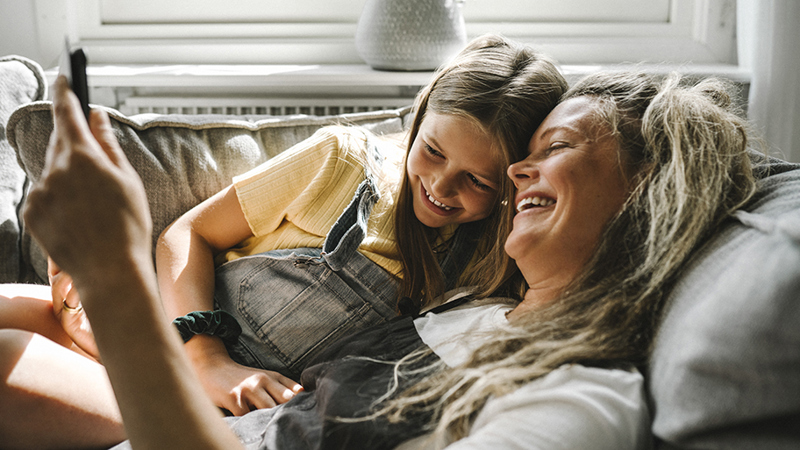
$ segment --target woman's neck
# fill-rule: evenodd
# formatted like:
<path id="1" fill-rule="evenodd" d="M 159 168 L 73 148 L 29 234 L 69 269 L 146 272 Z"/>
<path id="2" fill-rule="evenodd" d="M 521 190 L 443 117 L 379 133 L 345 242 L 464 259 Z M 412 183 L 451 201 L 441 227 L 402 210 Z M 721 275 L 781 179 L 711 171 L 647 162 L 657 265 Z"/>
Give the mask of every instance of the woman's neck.
<path id="1" fill-rule="evenodd" d="M 562 288 L 561 286 L 537 286 L 533 287 L 529 286 L 521 303 L 506 315 L 508 319 L 512 322 L 518 318 L 531 311 L 556 299 Z"/>

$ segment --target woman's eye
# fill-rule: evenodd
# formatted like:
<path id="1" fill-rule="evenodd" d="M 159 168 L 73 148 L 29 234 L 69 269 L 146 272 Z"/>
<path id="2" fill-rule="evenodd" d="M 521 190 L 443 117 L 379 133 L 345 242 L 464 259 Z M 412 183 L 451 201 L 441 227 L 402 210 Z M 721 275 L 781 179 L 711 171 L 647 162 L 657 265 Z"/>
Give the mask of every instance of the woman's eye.
<path id="1" fill-rule="evenodd" d="M 468 176 L 473 185 L 479 189 L 487 191 L 491 190 L 491 187 L 485 184 L 480 182 L 474 175 L 468 174 Z"/>
<path id="2" fill-rule="evenodd" d="M 429 154 L 435 157 L 442 158 L 444 157 L 441 153 L 433 148 L 429 145 L 428 146 L 426 143 L 424 147 Z"/>
<path id="3" fill-rule="evenodd" d="M 549 147 L 545 149 L 545 155 L 548 156 L 554 152 L 564 148 L 568 147 L 568 144 L 565 142 L 553 142 Z"/>

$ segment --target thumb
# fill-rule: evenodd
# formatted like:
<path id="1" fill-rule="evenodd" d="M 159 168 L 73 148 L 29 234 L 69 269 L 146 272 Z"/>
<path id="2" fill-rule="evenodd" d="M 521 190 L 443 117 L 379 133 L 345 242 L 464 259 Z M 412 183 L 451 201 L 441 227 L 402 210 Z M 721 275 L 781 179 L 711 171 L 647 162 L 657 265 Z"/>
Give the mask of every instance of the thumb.
<path id="1" fill-rule="evenodd" d="M 89 121 L 90 128 L 93 135 L 109 158 L 118 167 L 121 161 L 126 160 L 125 156 L 121 149 L 115 136 L 107 112 L 96 108 L 91 110 Z"/>

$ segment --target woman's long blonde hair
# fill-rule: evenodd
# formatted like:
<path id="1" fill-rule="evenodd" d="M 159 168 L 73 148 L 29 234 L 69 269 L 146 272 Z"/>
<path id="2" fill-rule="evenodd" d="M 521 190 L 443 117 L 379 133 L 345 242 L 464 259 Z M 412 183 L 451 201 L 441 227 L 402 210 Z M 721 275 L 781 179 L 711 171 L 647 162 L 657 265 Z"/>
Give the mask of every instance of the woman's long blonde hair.
<path id="1" fill-rule="evenodd" d="M 432 82 L 420 92 L 415 103 L 415 115 L 410 131 L 407 154 L 410 150 L 427 112 L 460 116 L 472 122 L 495 142 L 495 147 L 488 150 L 500 154 L 497 179 L 501 181 L 495 208 L 486 220 L 485 231 L 478 244 L 475 264 L 470 265 L 461 276 L 458 286 L 477 286 L 478 295 L 487 296 L 507 282 L 515 267 L 504 251 L 504 237 L 510 229 L 512 214 L 502 203 L 513 196 L 513 186 L 505 175 L 505 168 L 524 157 L 528 142 L 536 128 L 556 104 L 568 85 L 552 60 L 530 48 L 494 35 L 485 35 L 474 40 L 451 62 L 439 70 Z M 394 217 L 395 232 L 403 268 L 399 297 L 409 297 L 418 306 L 425 305 L 443 292 L 445 284 L 432 245 L 438 234 L 417 220 L 413 210 L 413 195 L 404 170 Z M 510 282 L 507 290 L 517 290 Z"/>
<path id="2" fill-rule="evenodd" d="M 423 380 L 385 404 L 379 414 L 387 414 L 391 420 L 398 420 L 423 409 L 434 414 L 430 429 L 446 442 L 466 436 L 476 415 L 490 396 L 501 396 L 564 365 L 577 364 L 600 367 L 622 367 L 643 365 L 648 357 L 668 291 L 692 255 L 722 221 L 749 199 L 756 188 L 748 155 L 747 123 L 733 109 L 727 85 L 717 80 L 688 82 L 675 74 L 664 79 L 640 73 L 604 73 L 587 77 L 567 92 L 564 99 L 586 96 L 594 99 L 596 118 L 613 132 L 620 146 L 621 160 L 633 177 L 633 190 L 622 210 L 610 221 L 596 251 L 580 275 L 552 302 L 527 312 L 514 326 L 490 337 L 465 366 L 448 370 L 439 362 Z"/>

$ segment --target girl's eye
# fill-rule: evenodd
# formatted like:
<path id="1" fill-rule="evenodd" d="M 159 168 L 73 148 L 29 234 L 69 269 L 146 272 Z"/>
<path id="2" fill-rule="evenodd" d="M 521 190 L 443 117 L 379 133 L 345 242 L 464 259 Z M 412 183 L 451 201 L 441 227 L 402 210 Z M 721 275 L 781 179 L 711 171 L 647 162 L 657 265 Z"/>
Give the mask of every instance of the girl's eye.
<path id="1" fill-rule="evenodd" d="M 438 151 L 433 148 L 429 145 L 425 144 L 424 149 L 431 155 L 438 158 L 443 158 L 444 156 Z"/>
<path id="2" fill-rule="evenodd" d="M 480 190 L 489 191 L 493 189 L 489 186 L 485 184 L 480 182 L 474 175 L 470 174 L 468 174 L 468 176 L 473 185 Z"/>

